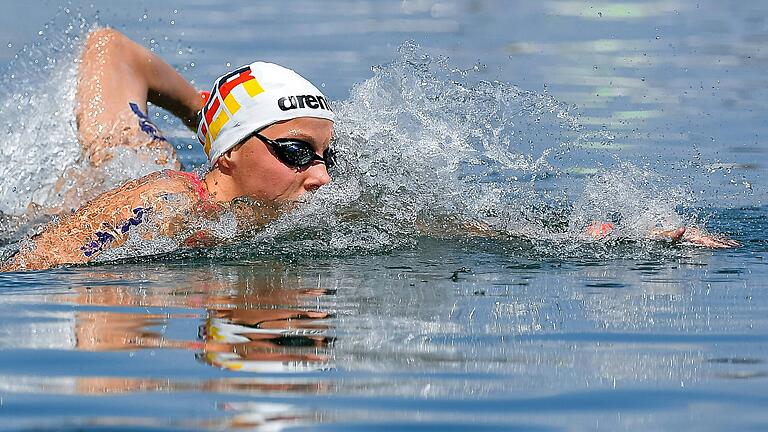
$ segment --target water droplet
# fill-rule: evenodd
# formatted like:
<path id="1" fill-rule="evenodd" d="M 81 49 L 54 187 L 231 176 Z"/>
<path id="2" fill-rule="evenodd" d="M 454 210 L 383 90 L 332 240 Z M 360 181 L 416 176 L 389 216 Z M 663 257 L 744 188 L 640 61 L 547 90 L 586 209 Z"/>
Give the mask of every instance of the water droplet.
<path id="1" fill-rule="evenodd" d="M 226 65 L 227 68 L 231 67 L 231 63 L 229 62 L 227 62 Z"/>
<path id="2" fill-rule="evenodd" d="M 12 48 L 12 43 L 8 43 L 7 46 L 8 48 Z"/>
<path id="3" fill-rule="evenodd" d="M 599 12 L 597 13 L 598 17 L 602 17 L 603 16 L 602 12 Z"/>

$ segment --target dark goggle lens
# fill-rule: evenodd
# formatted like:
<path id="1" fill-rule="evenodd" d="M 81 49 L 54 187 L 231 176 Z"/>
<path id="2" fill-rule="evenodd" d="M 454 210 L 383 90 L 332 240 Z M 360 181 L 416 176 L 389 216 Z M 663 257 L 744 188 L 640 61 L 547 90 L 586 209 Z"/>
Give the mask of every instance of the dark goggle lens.
<path id="1" fill-rule="evenodd" d="M 280 139 L 275 141 L 278 145 L 276 149 L 279 157 L 287 164 L 298 167 L 305 167 L 309 165 L 315 160 L 320 160 L 324 162 L 329 169 L 334 163 L 334 152 L 330 149 L 326 150 L 322 158 L 315 153 L 310 144 L 303 141 L 288 139 Z"/>
<path id="2" fill-rule="evenodd" d="M 281 155 L 290 165 L 302 166 L 310 164 L 312 161 L 314 153 L 306 144 L 294 141 L 276 141 L 280 144 L 278 148 Z"/>
<path id="3" fill-rule="evenodd" d="M 336 153 L 333 149 L 329 148 L 328 148 L 324 151 L 323 156 L 324 162 L 327 167 L 328 168 L 332 168 L 336 163 Z"/>

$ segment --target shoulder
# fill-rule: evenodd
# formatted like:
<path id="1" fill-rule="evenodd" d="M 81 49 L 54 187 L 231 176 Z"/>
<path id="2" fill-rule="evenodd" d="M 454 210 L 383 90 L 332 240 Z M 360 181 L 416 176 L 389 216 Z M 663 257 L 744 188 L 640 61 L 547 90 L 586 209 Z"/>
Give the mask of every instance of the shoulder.
<path id="1" fill-rule="evenodd" d="M 129 181 L 114 189 L 103 193 L 87 203 L 68 218 L 77 219 L 84 225 L 89 225 L 97 221 L 105 221 L 112 223 L 129 219 L 136 216 L 137 211 L 149 214 L 166 209 L 172 209 L 177 212 L 190 208 L 197 200 L 193 186 L 182 176 L 178 176 L 165 171 L 150 174 L 141 178 Z"/>
<path id="2" fill-rule="evenodd" d="M 193 194 L 195 190 L 195 185 L 190 182 L 189 178 L 185 176 L 183 172 L 167 170 L 153 173 L 137 179 L 131 180 L 112 190 L 105 193 L 100 197 L 131 201 L 156 198 L 172 194 L 180 194 L 184 195 Z"/>

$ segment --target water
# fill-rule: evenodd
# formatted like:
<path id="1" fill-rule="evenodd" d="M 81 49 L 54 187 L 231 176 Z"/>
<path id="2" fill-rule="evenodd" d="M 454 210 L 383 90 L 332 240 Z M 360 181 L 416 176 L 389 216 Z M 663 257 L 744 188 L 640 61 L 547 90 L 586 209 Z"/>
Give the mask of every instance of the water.
<path id="1" fill-rule="evenodd" d="M 224 70 L 260 57 L 293 67 L 324 87 L 340 115 L 336 133 L 341 162 L 332 182 L 290 213 L 236 245 L 205 251 L 183 251 L 34 273 L 0 275 L 0 412 L 4 429 L 283 429 L 703 430 L 766 429 L 766 299 L 761 281 L 766 272 L 765 87 L 766 7 L 760 4 L 699 3 L 441 2 L 431 1 L 250 4 L 236 1 L 226 9 L 192 1 L 163 5 L 139 2 L 127 13 L 106 2 L 74 2 L 65 8 L 42 0 L 25 17 L 2 27 L 11 46 L 0 51 L 7 64 L 2 102 L 2 243 L 6 250 L 50 218 L 48 209 L 69 208 L 87 185 L 90 194 L 153 168 L 132 163 L 130 155 L 95 173 L 78 162 L 70 113 L 79 37 L 100 19 L 154 49 L 202 88 Z M 717 252 L 642 240 L 644 231 L 658 224 L 670 226 L 688 222 L 736 237 L 744 247 Z M 201 166 L 204 157 L 191 133 L 161 111 L 150 112 L 175 143 L 186 168 Z M 580 234 L 589 220 L 619 218 L 623 240 L 596 243 Z M 61 172 L 76 173 L 61 187 Z"/>

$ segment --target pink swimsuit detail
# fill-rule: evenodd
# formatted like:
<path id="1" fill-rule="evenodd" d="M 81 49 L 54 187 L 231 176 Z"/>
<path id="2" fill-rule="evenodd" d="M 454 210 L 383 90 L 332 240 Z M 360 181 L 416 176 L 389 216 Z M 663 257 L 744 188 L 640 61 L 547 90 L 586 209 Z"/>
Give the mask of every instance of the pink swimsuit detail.
<path id="1" fill-rule="evenodd" d="M 184 178 L 190 182 L 199 200 L 197 207 L 198 211 L 207 212 L 221 208 L 217 203 L 212 201 L 204 182 L 195 173 L 170 170 L 163 171 L 170 176 L 179 176 Z M 213 246 L 216 242 L 213 238 L 206 230 L 200 230 L 193 234 L 184 241 L 185 245 L 190 247 Z"/>
<path id="2" fill-rule="evenodd" d="M 195 173 L 189 172 L 178 171 L 170 170 L 163 171 L 168 175 L 174 175 L 183 177 L 187 179 L 193 186 L 197 194 L 199 199 L 204 200 L 209 200 L 209 194 L 202 179 L 199 178 Z"/>

